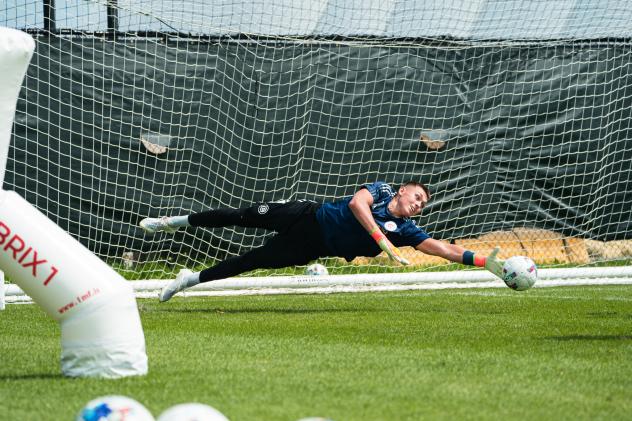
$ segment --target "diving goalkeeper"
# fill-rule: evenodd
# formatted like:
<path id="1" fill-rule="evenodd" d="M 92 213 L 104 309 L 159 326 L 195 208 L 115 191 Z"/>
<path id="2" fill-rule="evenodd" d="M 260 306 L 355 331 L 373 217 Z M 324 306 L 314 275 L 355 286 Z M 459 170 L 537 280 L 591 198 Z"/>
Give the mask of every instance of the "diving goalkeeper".
<path id="1" fill-rule="evenodd" d="M 321 204 L 310 201 L 270 202 L 260 203 L 248 208 L 236 209 L 223 208 L 189 215 L 143 219 L 139 224 L 147 233 L 172 232 L 187 226 L 211 228 L 234 226 L 269 229 L 277 232 L 266 243 L 239 256 L 229 258 L 211 267 L 195 273 L 185 269 L 161 291 L 159 298 L 161 302 L 167 301 L 178 292 L 201 283 L 232 277 L 251 270 L 263 268 L 279 268 L 305 264 L 322 257 L 344 257 L 348 262 L 358 256 L 374 257 L 383 251 L 393 260 L 404 265 L 409 264 L 397 247 L 410 246 L 424 253 L 442 257 L 450 261 L 470 265 L 484 267 L 497 276 L 501 276 L 503 262 L 496 258 L 497 249 L 487 257 L 477 255 L 455 244 L 448 244 L 432 238 L 410 218 L 420 213 L 430 199 L 430 192 L 426 186 L 415 181 L 410 181 L 401 185 L 396 191 L 388 184 L 380 182 L 364 185 L 352 196 L 337 201 Z"/>

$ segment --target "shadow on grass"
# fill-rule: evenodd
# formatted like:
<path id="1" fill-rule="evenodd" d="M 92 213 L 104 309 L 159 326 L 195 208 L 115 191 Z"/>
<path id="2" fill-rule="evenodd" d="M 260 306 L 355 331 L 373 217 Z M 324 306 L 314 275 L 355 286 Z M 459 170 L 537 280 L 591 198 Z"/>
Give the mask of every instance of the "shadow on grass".
<path id="1" fill-rule="evenodd" d="M 66 379 L 69 377 L 64 376 L 60 373 L 56 374 L 50 373 L 46 373 L 44 374 L 15 374 L 7 375 L 0 374 L 0 381 L 7 380 L 11 380 L 15 381 L 18 380 L 37 380 L 60 379 Z"/>
<path id="2" fill-rule="evenodd" d="M 546 337 L 543 339 L 552 340 L 562 341 L 581 340 L 590 340 L 611 341 L 628 340 L 632 340 L 632 335 L 570 335 L 566 336 L 552 336 Z"/>

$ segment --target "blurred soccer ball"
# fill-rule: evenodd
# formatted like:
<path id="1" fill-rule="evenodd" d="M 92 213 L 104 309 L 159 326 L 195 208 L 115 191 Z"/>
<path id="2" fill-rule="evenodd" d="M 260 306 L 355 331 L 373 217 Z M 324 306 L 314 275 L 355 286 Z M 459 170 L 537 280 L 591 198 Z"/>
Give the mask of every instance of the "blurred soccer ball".
<path id="1" fill-rule="evenodd" d="M 507 286 L 515 290 L 520 291 L 526 290 L 532 287 L 537 280 L 537 268 L 534 262 L 530 258 L 523 256 L 515 256 L 505 260 L 503 267 L 503 280 Z"/>
<path id="2" fill-rule="evenodd" d="M 328 271 L 326 267 L 325 266 L 321 264 L 316 263 L 308 266 L 305 271 L 305 274 L 311 276 L 319 276 L 328 275 Z"/>
<path id="3" fill-rule="evenodd" d="M 76 421 L 154 421 L 152 414 L 141 404 L 135 400 L 124 396 L 111 395 L 97 398 L 88 402 L 76 417 Z"/>
<path id="4" fill-rule="evenodd" d="M 215 409 L 207 405 L 198 403 L 184 403 L 172 407 L 163 412 L 158 418 L 157 421 L 229 421 L 224 415 Z"/>

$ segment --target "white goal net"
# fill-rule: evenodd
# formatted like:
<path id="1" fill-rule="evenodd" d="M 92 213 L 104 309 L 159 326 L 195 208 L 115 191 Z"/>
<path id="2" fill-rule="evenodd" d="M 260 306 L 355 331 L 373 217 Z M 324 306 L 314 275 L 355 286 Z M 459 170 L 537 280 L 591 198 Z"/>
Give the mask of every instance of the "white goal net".
<path id="1" fill-rule="evenodd" d="M 626 262 L 632 257 L 632 170 L 632 5 L 624 1 L 361 1 L 87 1 L 10 0 L 0 7 L 0 25 L 26 30 L 38 43 L 19 101 L 4 188 L 17 191 L 82 243 L 130 279 L 166 278 L 182 266 L 199 269 L 262 244 L 270 232 L 230 227 L 212 230 L 190 229 L 174 234 L 144 235 L 137 223 L 146 216 L 181 215 L 213 208 L 246 206 L 259 201 L 308 199 L 323 202 L 351 195 L 364 183 L 380 180 L 395 184 L 414 179 L 429 185 L 434 198 L 417 221 L 434 237 L 484 254 L 500 244 L 503 257 L 518 254 L 531 256 L 538 264 L 582 266 L 602 262 Z M 332 274 L 402 271 L 380 256 L 348 262 L 334 258 L 325 262 Z M 447 267 L 447 261 L 403 249 L 417 271 Z M 302 268 L 289 268 L 274 274 L 302 273 Z"/>

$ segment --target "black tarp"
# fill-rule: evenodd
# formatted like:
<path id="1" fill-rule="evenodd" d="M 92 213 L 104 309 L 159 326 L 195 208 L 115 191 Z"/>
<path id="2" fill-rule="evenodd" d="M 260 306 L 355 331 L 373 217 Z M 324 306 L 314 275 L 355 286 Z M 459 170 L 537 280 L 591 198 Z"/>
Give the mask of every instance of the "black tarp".
<path id="1" fill-rule="evenodd" d="M 548 43 L 435 46 L 411 42 L 376 45 L 298 40 L 282 42 L 263 40 L 173 40 L 131 39 L 114 42 L 105 39 L 40 37 L 18 106 L 4 188 L 16 190 L 100 256 L 118 256 L 126 250 L 189 252 L 205 240 L 214 248 L 231 251 L 262 241 L 249 231 L 217 235 L 200 232 L 183 243 L 180 236 L 171 243 L 148 242 L 136 225 L 140 217 L 202 210 L 209 207 L 242 206 L 261 200 L 298 199 L 328 200 L 353 193 L 357 185 L 379 179 L 396 184 L 412 178 L 429 184 L 435 198 L 418 221 L 435 237 L 448 240 L 519 227 L 540 227 L 566 235 L 605 240 L 632 238 L 631 191 L 632 44 L 621 42 Z M 138 140 L 146 132 L 172 136 L 167 154 L 151 155 Z M 430 150 L 419 140 L 420 132 L 439 133 L 445 144 L 440 150 Z"/>

